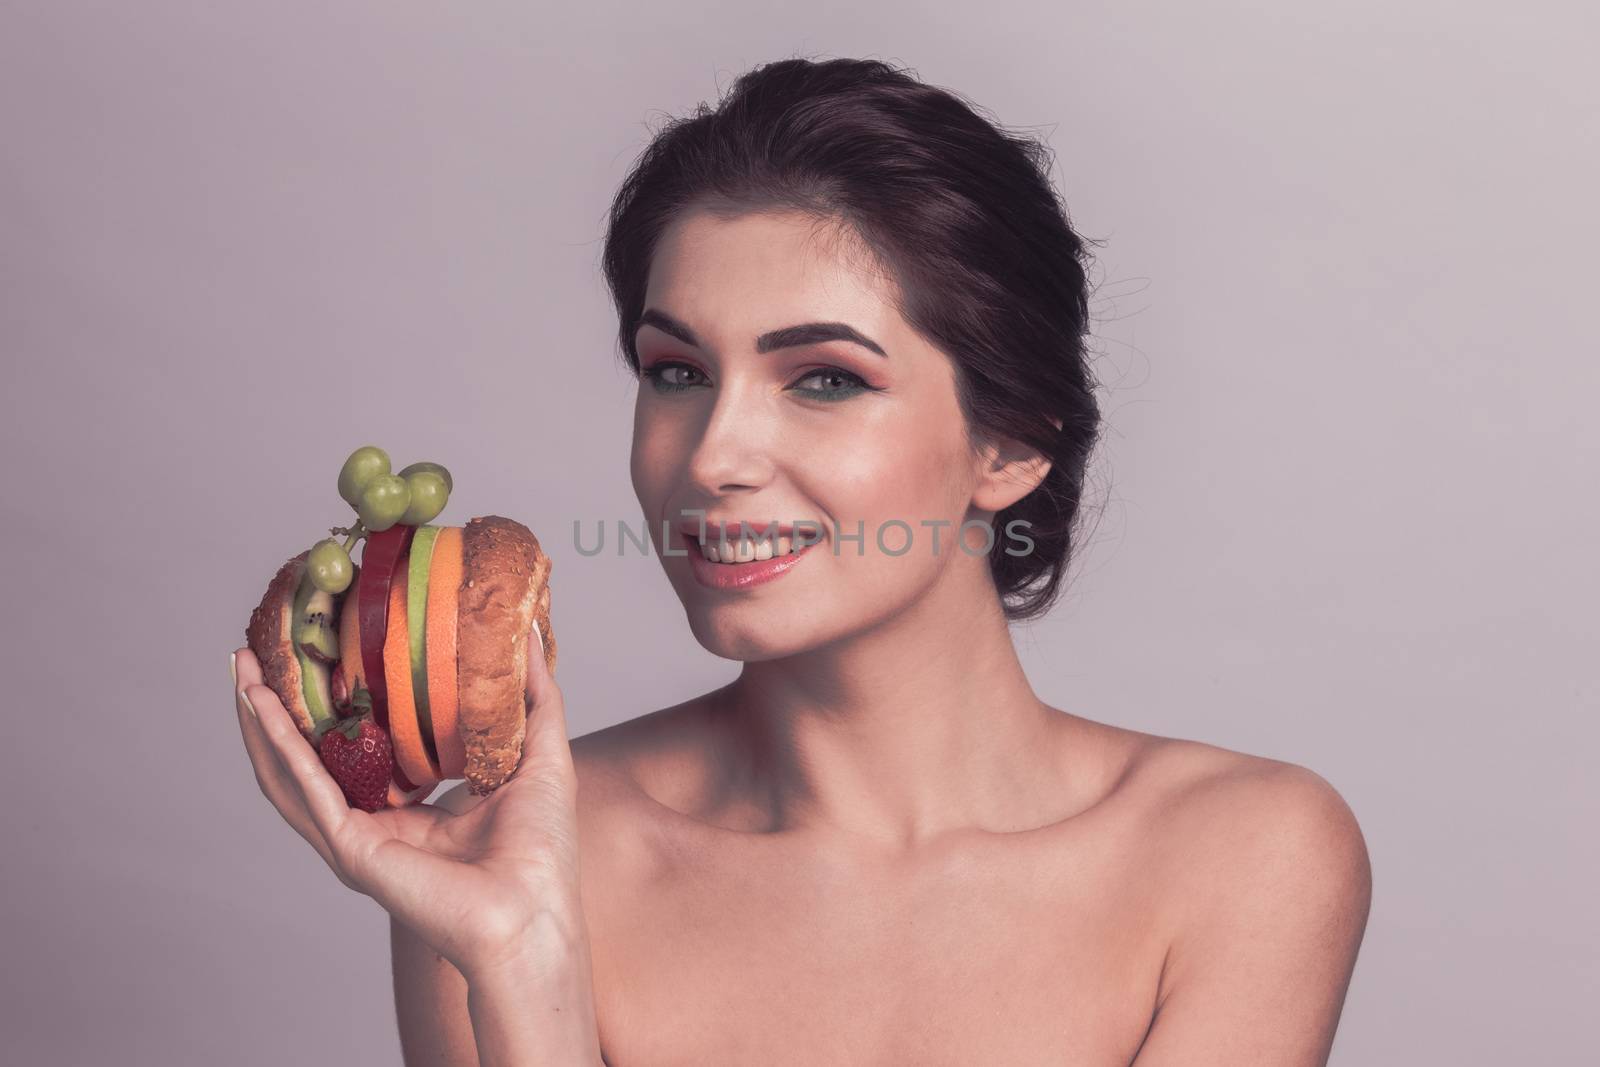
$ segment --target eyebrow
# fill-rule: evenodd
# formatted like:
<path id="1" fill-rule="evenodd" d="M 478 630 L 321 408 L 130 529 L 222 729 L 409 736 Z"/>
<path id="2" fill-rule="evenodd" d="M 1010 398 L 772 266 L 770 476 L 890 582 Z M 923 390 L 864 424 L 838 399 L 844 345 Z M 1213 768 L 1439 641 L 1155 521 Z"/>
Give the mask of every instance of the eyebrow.
<path id="1" fill-rule="evenodd" d="M 845 323 L 835 322 L 814 322 L 791 326 L 765 333 L 757 337 L 756 346 L 758 352 L 765 353 L 784 348 L 816 344 L 837 340 L 855 344 L 887 358 L 885 350 L 874 341 Z M 685 344 L 698 348 L 704 347 L 691 329 L 671 316 L 657 309 L 651 308 L 644 311 L 635 326 L 634 333 L 646 325 L 653 326 Z"/>

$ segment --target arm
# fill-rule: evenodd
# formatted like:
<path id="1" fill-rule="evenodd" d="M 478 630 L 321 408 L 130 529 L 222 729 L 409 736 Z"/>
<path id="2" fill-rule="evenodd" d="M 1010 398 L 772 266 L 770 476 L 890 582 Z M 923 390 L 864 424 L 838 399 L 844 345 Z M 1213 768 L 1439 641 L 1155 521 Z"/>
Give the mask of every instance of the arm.
<path id="1" fill-rule="evenodd" d="M 525 1061 L 591 1067 L 604 1063 L 598 1045 L 586 934 L 565 938 L 554 924 L 533 932 L 524 961 L 510 961 L 470 983 L 454 965 L 427 946 L 402 923 L 391 917 L 390 928 L 397 1021 L 405 1064 L 468 1067 Z M 469 793 L 464 783 L 445 792 L 435 803 L 453 814 L 465 814 L 482 801 Z"/>
<path id="2" fill-rule="evenodd" d="M 390 917 L 390 934 L 397 1021 L 404 1062 L 408 1065 L 445 1065 L 449 1067 L 480 1067 L 467 1001 L 467 983 L 458 970 L 409 931 L 402 923 Z"/>
<path id="3" fill-rule="evenodd" d="M 581 941 L 564 933 L 553 923 L 530 934 L 527 954 L 469 979 L 391 918 L 391 933 L 397 1018 L 405 1063 L 467 1067 L 531 1063 L 595 1067 L 603 1063 L 598 1045 L 588 956 Z"/>
<path id="4" fill-rule="evenodd" d="M 1368 856 L 1357 821 L 1337 792 L 1315 773 L 1291 765 L 1277 764 L 1209 786 L 1193 799 L 1186 814 L 1190 843 L 1183 860 L 1199 873 L 1194 892 L 1188 897 L 1163 973 L 1154 1020 L 1132 1067 L 1256 1064 L 1266 1067 L 1321 1067 L 1326 1063 L 1367 919 L 1372 884 Z"/>
<path id="5" fill-rule="evenodd" d="M 469 976 L 467 1002 L 480 1063 L 485 1067 L 510 1067 L 533 1063 L 578 1067 L 598 1067 L 602 1064 L 593 999 L 592 976 L 586 936 L 581 929 L 570 931 L 552 922 L 528 938 L 526 954 L 490 973 Z"/>

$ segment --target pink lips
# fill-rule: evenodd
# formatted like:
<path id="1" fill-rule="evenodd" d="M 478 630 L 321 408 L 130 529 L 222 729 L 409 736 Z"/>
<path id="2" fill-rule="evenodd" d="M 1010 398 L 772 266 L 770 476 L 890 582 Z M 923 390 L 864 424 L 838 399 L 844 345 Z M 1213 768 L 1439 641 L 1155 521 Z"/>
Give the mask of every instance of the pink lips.
<path id="1" fill-rule="evenodd" d="M 709 588 L 728 590 L 740 590 L 774 580 L 789 572 L 816 544 L 809 544 L 799 551 L 774 556 L 770 559 L 730 564 L 718 563 L 704 558 L 697 539 L 698 523 L 692 532 L 685 532 L 685 541 L 692 572 L 699 583 Z M 730 543 L 737 543 L 734 537 L 730 537 Z M 708 527 L 708 541 L 712 533 Z M 730 528 L 730 533 L 737 532 Z"/>

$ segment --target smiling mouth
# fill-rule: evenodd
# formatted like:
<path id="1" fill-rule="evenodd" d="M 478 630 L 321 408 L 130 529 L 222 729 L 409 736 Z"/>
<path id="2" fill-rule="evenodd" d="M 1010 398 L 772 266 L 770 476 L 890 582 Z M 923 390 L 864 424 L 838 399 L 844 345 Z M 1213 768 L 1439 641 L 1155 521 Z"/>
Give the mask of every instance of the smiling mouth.
<path id="1" fill-rule="evenodd" d="M 684 534 L 688 551 L 698 552 L 706 561 L 726 565 L 736 565 L 768 560 L 779 557 L 801 554 L 819 542 L 808 540 L 804 545 L 797 545 L 795 536 L 784 534 L 773 538 L 763 537 L 756 539 L 729 540 L 725 543 L 718 539 L 709 539 L 703 544 L 694 535 Z"/>

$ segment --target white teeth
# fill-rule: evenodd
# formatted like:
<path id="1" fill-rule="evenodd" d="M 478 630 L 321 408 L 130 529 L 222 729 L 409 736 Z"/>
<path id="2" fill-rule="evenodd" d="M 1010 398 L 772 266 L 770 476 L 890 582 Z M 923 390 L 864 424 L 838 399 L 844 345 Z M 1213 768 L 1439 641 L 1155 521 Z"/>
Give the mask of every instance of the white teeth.
<path id="1" fill-rule="evenodd" d="M 731 540 L 724 545 L 719 539 L 712 538 L 700 543 L 700 550 L 703 557 L 709 561 L 729 564 L 771 559 L 775 556 L 789 555 L 793 549 L 793 542 L 790 536 L 780 535 L 775 546 L 772 540 L 763 535 L 760 539 Z"/>

